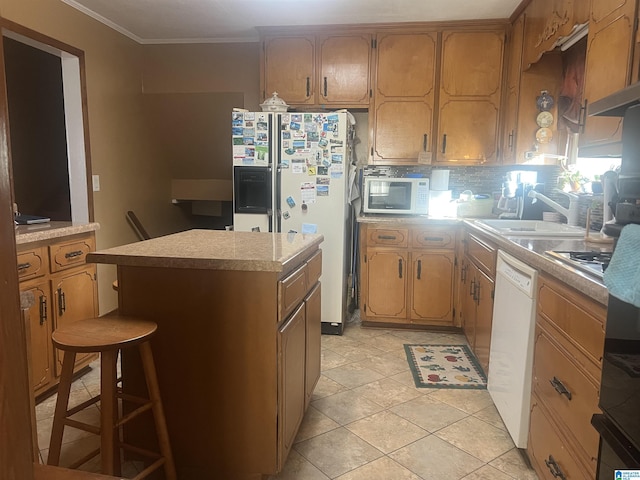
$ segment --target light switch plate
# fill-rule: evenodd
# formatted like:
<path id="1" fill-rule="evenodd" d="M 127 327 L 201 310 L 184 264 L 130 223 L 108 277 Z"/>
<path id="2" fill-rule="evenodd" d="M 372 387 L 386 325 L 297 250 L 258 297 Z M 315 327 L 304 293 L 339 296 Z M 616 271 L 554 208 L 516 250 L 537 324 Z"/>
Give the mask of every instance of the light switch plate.
<path id="1" fill-rule="evenodd" d="M 92 175 L 92 181 L 93 191 L 95 192 L 99 192 L 100 190 L 100 180 L 99 175 Z"/>

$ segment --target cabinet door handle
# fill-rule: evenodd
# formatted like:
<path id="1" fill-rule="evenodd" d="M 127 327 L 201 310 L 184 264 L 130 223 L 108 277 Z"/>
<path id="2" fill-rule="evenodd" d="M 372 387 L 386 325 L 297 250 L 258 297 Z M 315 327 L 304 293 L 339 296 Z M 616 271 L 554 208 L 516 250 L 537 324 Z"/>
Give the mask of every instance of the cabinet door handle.
<path id="1" fill-rule="evenodd" d="M 41 295 L 39 298 L 39 307 L 40 325 L 43 325 L 47 318 L 47 301 L 45 296 Z"/>
<path id="2" fill-rule="evenodd" d="M 589 100 L 585 99 L 583 104 L 580 106 L 579 115 L 579 121 L 578 126 L 580 133 L 584 133 L 585 132 L 587 111 L 588 101 Z"/>
<path id="3" fill-rule="evenodd" d="M 27 263 L 22 263 L 17 265 L 18 270 L 25 270 L 31 267 L 31 265 L 28 261 Z"/>
<path id="4" fill-rule="evenodd" d="M 310 95 L 310 77 L 306 77 L 306 96 L 309 97 Z"/>
<path id="5" fill-rule="evenodd" d="M 417 279 L 420 280 L 421 278 L 421 260 L 418 260 L 417 267 Z"/>
<path id="6" fill-rule="evenodd" d="M 402 259 L 399 259 L 398 262 L 398 270 L 399 278 L 403 278 L 403 264 Z"/>
<path id="7" fill-rule="evenodd" d="M 513 150 L 514 142 L 513 143 L 514 135 L 514 130 L 511 130 L 508 137 L 508 148 L 512 150 Z"/>
<path id="8" fill-rule="evenodd" d="M 481 287 L 480 282 L 476 282 L 474 292 L 474 299 L 476 304 L 479 305 L 480 303 L 480 289 Z"/>
<path id="9" fill-rule="evenodd" d="M 440 242 L 444 241 L 444 238 L 442 237 L 424 237 L 424 240 L 427 242 Z"/>
<path id="10" fill-rule="evenodd" d="M 553 477 L 555 478 L 559 478 L 562 480 L 566 480 L 566 478 L 564 474 L 555 460 L 552 455 L 549 455 L 549 459 L 545 459 L 545 463 Z"/>
<path id="11" fill-rule="evenodd" d="M 396 240 L 396 236 L 392 235 L 379 235 L 376 237 L 380 240 Z"/>
<path id="12" fill-rule="evenodd" d="M 426 152 L 427 150 L 428 136 L 429 135 L 425 133 L 423 137 L 423 151 Z"/>
<path id="13" fill-rule="evenodd" d="M 475 279 L 473 279 L 472 281 L 471 279 L 470 286 L 469 295 L 474 296 L 474 300 L 475 298 Z"/>
<path id="14" fill-rule="evenodd" d="M 561 381 L 554 376 L 552 380 L 548 380 L 553 387 L 560 395 L 564 395 L 570 400 L 572 399 L 572 395 L 571 393 L 565 386 Z"/>
<path id="15" fill-rule="evenodd" d="M 66 305 L 65 294 L 60 287 L 57 289 L 58 295 L 58 308 L 59 316 L 62 316 L 66 310 Z"/>
<path id="16" fill-rule="evenodd" d="M 466 283 L 466 277 L 467 269 L 467 265 L 463 265 L 461 269 L 461 281 L 462 283 Z"/>
<path id="17" fill-rule="evenodd" d="M 68 259 L 69 259 L 80 256 L 84 253 L 80 250 L 76 250 L 76 251 L 69 252 L 65 254 L 65 258 Z"/>
<path id="18" fill-rule="evenodd" d="M 328 96 L 327 95 L 327 78 L 326 75 L 323 79 L 323 83 L 324 97 Z"/>
<path id="19" fill-rule="evenodd" d="M 447 134 L 443 134 L 442 152 L 442 154 L 444 154 L 446 153 L 447 141 Z"/>

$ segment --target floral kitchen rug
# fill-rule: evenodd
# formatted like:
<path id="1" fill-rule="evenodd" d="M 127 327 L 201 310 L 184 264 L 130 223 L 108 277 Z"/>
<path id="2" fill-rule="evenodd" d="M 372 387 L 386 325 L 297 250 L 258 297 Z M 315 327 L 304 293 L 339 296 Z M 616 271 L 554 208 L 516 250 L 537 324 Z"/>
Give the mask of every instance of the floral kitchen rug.
<path id="1" fill-rule="evenodd" d="M 437 344 L 431 345 L 405 344 L 404 347 L 415 382 L 417 388 L 447 388 L 470 389 L 486 389 L 486 378 L 474 355 L 466 345 L 441 345 Z"/>

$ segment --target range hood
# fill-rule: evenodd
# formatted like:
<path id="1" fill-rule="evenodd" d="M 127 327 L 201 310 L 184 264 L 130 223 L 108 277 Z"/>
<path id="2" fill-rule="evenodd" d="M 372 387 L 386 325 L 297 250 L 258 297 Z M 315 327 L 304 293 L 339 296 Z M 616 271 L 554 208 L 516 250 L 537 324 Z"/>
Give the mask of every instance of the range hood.
<path id="1" fill-rule="evenodd" d="M 624 117 L 626 111 L 629 107 L 640 104 L 640 81 L 627 87 L 597 101 L 595 101 L 588 106 L 588 116 L 594 116 Z"/>

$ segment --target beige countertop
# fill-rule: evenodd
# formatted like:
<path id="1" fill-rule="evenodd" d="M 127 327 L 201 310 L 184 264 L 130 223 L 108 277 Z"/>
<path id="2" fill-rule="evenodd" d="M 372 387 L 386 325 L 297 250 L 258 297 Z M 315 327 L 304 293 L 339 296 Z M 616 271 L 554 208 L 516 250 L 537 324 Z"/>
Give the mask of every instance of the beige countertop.
<path id="1" fill-rule="evenodd" d="M 358 219 L 358 223 L 369 223 L 403 225 L 464 225 L 476 232 L 481 233 L 499 248 L 530 265 L 540 272 L 544 272 L 562 281 L 604 305 L 608 304 L 608 290 L 600 280 L 544 254 L 545 251 L 555 250 L 566 251 L 582 251 L 599 250 L 608 251 L 612 250 L 612 245 L 597 245 L 587 244 L 583 239 L 567 238 L 528 238 L 508 237 L 497 234 L 484 228 L 473 219 L 432 217 L 426 216 L 392 215 L 361 215 Z"/>
<path id="2" fill-rule="evenodd" d="M 170 235 L 90 253 L 87 257 L 87 262 L 132 266 L 178 268 L 282 272 L 295 265 L 311 251 L 317 248 L 324 238 L 321 234 L 242 232 L 211 230 L 191 230 Z"/>
<path id="3" fill-rule="evenodd" d="M 41 241 L 94 231 L 98 230 L 100 227 L 98 223 L 90 222 L 85 223 L 75 222 L 70 222 L 53 221 L 45 223 L 28 225 L 15 225 L 16 244 L 19 245 Z"/>
<path id="4" fill-rule="evenodd" d="M 444 217 L 424 215 L 401 215 L 379 214 L 362 214 L 357 217 L 357 223 L 395 224 L 418 225 L 459 225 L 464 219 L 453 217 Z"/>

